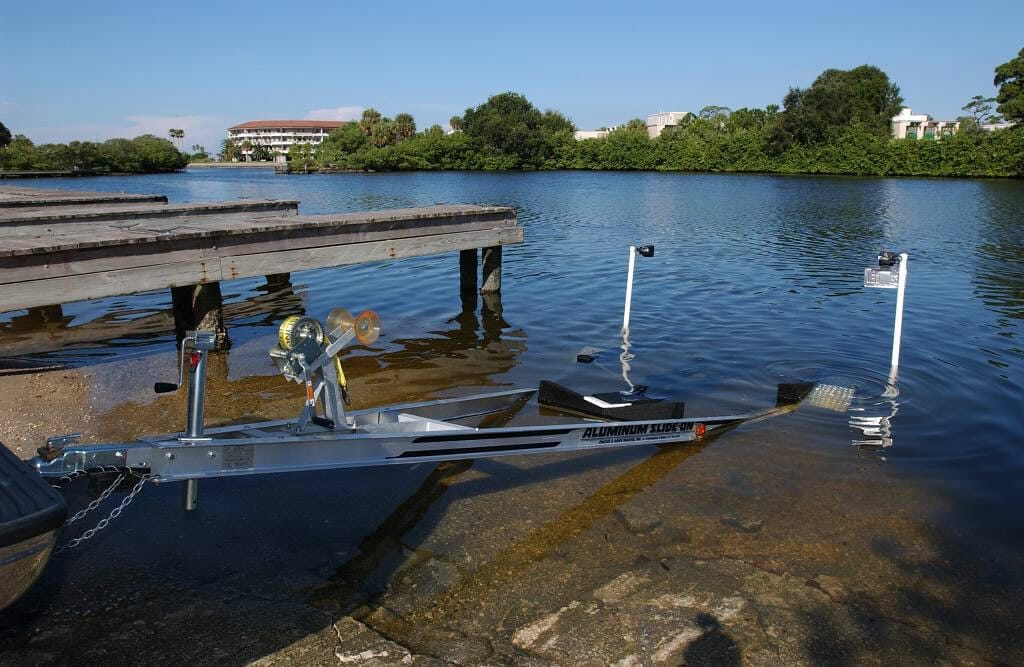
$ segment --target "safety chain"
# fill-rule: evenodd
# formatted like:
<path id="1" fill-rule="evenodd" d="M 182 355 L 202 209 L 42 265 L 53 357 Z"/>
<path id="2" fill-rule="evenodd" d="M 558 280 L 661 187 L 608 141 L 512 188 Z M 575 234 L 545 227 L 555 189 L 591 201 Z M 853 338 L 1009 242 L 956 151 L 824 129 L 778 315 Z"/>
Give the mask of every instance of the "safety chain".
<path id="1" fill-rule="evenodd" d="M 124 473 L 119 473 L 113 483 L 101 493 L 99 497 L 90 502 L 87 506 L 68 519 L 64 525 L 65 527 L 74 523 L 84 517 L 90 512 L 96 509 L 103 501 L 107 499 L 114 490 L 122 483 L 125 478 Z"/>
<path id="2" fill-rule="evenodd" d="M 92 538 L 99 531 L 107 527 L 111 520 L 118 518 L 126 507 L 130 504 L 146 483 L 156 475 L 149 473 L 140 475 L 129 469 L 126 472 L 138 478 L 138 481 L 118 506 L 113 509 L 107 517 L 100 520 L 94 527 L 87 530 L 80 536 L 75 538 L 56 548 L 53 553 L 58 554 L 63 553 L 78 546 L 83 542 Z M 65 523 L 65 526 L 74 522 L 98 506 L 126 477 L 126 473 L 121 472 L 113 483 L 95 500 Z"/>

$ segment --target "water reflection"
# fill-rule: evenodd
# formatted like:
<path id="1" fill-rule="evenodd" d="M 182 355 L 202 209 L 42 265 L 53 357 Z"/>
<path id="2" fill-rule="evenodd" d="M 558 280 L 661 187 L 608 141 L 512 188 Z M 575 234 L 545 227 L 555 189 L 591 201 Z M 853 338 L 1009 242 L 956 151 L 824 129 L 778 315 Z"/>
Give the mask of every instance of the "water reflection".
<path id="1" fill-rule="evenodd" d="M 92 320 L 75 323 L 80 317 L 65 314 L 61 305 L 48 306 L 15 313 L 9 320 L 0 323 L 0 357 L 48 354 L 88 348 L 119 348 L 144 346 L 175 330 L 175 320 L 172 308 L 139 307 L 146 299 L 129 299 L 135 307 L 123 306 L 103 312 Z M 304 287 L 295 288 L 286 274 L 266 276 L 266 282 L 254 288 L 255 293 L 238 300 L 239 294 L 226 294 L 223 308 L 224 318 L 229 330 L 236 326 L 274 326 L 288 315 L 305 312 L 307 299 Z M 97 354 L 111 354 L 108 350 Z M 70 357 L 74 354 L 57 355 Z"/>
<path id="2" fill-rule="evenodd" d="M 525 348 L 525 333 L 513 330 L 503 317 L 500 300 L 485 300 L 478 311 L 476 298 L 463 300 L 463 310 L 447 320 L 446 326 L 421 335 L 389 337 L 385 321 L 385 335 L 372 346 L 349 346 L 341 353 L 355 408 L 434 398 L 455 390 L 471 393 L 474 387 L 502 386 L 497 379 L 516 366 L 518 356 Z M 301 403 L 303 389 L 272 373 L 274 368 L 265 355 L 270 336 L 264 336 L 236 348 L 230 353 L 213 353 L 209 358 L 206 416 L 208 425 L 248 420 L 294 417 Z M 137 362 L 146 368 L 123 368 L 119 364 L 116 377 L 108 377 L 102 385 L 116 388 L 119 395 L 101 421 L 103 440 L 129 439 L 159 431 L 179 430 L 184 413 L 184 393 L 160 395 L 149 402 L 151 382 L 174 362 L 165 354 Z M 146 396 L 145 404 L 124 397 Z M 245 367 L 246 373 L 232 372 L 233 366 Z M 254 309 L 252 300 L 247 307 Z"/>
<path id="3" fill-rule="evenodd" d="M 978 260 L 973 266 L 975 293 L 983 303 L 996 313 L 1012 320 L 1024 319 L 1024 228 L 1021 224 L 1020 212 L 1024 207 L 1024 195 L 1019 188 L 1002 187 L 997 183 L 985 189 L 981 202 L 985 215 L 980 216 L 978 229 L 979 239 L 975 250 Z M 1001 321 L 1000 328 L 1017 328 L 1009 322 Z"/>
<path id="4" fill-rule="evenodd" d="M 890 375 L 884 393 L 879 401 L 869 406 L 862 405 L 853 409 L 860 413 L 850 416 L 849 423 L 851 428 L 861 431 L 863 438 L 853 440 L 851 444 L 861 449 L 874 451 L 886 449 L 893 446 L 893 435 L 892 422 L 899 410 L 899 403 L 896 399 L 899 395 L 899 391 L 896 385 L 896 375 L 894 371 Z"/>

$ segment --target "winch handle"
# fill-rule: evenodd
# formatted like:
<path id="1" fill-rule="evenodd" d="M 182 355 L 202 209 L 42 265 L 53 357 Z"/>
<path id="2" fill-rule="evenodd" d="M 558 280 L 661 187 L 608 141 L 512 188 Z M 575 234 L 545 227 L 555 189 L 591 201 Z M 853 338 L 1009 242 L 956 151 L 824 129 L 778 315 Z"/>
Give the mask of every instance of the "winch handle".
<path id="1" fill-rule="evenodd" d="M 195 342 L 195 336 L 187 336 L 182 339 L 179 363 L 179 379 L 177 383 L 161 382 L 154 383 L 154 393 L 168 393 L 176 391 L 181 387 L 184 382 L 184 373 L 185 353 L 188 341 Z"/>

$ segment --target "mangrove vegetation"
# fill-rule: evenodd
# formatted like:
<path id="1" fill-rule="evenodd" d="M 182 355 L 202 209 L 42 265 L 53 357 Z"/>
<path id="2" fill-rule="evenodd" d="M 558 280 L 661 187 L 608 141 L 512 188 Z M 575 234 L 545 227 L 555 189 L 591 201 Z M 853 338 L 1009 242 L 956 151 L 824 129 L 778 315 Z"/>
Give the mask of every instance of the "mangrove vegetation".
<path id="1" fill-rule="evenodd" d="M 962 131 L 937 138 L 893 140 L 890 122 L 904 104 L 898 86 L 879 68 L 866 65 L 849 70 L 827 69 L 807 88 L 791 88 L 779 105 L 734 110 L 711 104 L 651 139 L 643 119 L 630 120 L 599 138 L 575 140 L 573 122 L 555 110 L 541 111 L 520 93 L 501 93 L 451 119 L 448 131 L 437 125 L 417 133 L 411 115 L 401 114 L 392 120 L 369 108 L 360 119 L 335 130 L 320 147 L 296 146 L 288 158 L 293 171 L 498 170 L 523 169 L 648 170 L 928 176 L 1024 176 L 1024 131 L 1021 127 L 983 132 L 982 123 L 1000 120 L 987 105 L 997 100 L 976 96 L 964 108 L 973 115 L 960 118 Z M 1016 59 L 997 68 L 996 85 L 1000 85 L 999 110 L 1009 122 L 1023 119 L 1024 49 Z"/>

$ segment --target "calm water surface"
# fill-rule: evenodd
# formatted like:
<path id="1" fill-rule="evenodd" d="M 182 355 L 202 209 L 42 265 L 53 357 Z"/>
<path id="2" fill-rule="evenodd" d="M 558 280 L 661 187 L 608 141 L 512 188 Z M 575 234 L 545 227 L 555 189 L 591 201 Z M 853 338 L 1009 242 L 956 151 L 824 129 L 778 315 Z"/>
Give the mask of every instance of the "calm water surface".
<path id="1" fill-rule="evenodd" d="M 856 398 L 850 415 L 884 432 L 863 431 L 826 412 L 806 419 L 823 434 L 820 447 L 845 447 L 862 440 L 887 462 L 950 486 L 979 502 L 1004 502 L 1022 495 L 1016 480 L 1024 466 L 1021 321 L 1024 316 L 1024 183 L 1001 181 L 904 180 L 632 173 L 545 173 L 523 174 L 435 173 L 282 177 L 263 170 L 194 170 L 185 174 L 97 179 L 49 179 L 36 182 L 40 187 L 166 193 L 172 202 L 256 198 L 298 199 L 305 214 L 463 202 L 515 206 L 526 232 L 526 244 L 505 249 L 503 308 L 506 334 L 524 342 L 511 363 L 491 374 L 494 383 L 534 384 L 539 377 L 566 377 L 575 372 L 574 355 L 585 344 L 608 349 L 601 358 L 611 384 L 618 369 L 615 335 L 621 312 L 628 243 L 654 243 L 657 256 L 639 263 L 634 299 L 632 379 L 660 393 L 687 396 L 694 409 L 757 405 L 777 380 L 796 376 L 856 386 Z M 444 339 L 459 314 L 455 255 L 305 272 L 292 276 L 297 300 L 316 316 L 337 305 L 378 309 L 388 327 L 382 351 L 409 337 Z M 882 249 L 904 250 L 912 256 L 898 397 L 885 396 L 895 293 L 861 288 L 861 272 Z M 120 321 L 169 308 L 169 295 L 160 292 L 65 305 L 65 326 L 94 321 Z M 278 313 L 251 315 L 244 305 L 266 293 L 262 279 L 225 283 L 236 345 L 274 330 Z M 52 352 L 48 356 L 78 364 L 167 349 L 168 334 L 121 339 Z M 8 333 L 24 312 L 3 315 Z"/>
<path id="2" fill-rule="evenodd" d="M 421 398 L 468 386 L 534 386 L 542 377 L 592 389 L 622 388 L 617 347 L 629 244 L 655 243 L 656 256 L 638 262 L 633 305 L 631 379 L 658 394 L 685 398 L 689 415 L 741 411 L 771 404 L 776 382 L 800 378 L 856 387 L 853 404 L 844 415 L 811 407 L 758 428 L 765 452 L 752 463 L 769 478 L 783 479 L 796 457 L 828 461 L 801 471 L 851 492 L 869 472 L 890 489 L 892 512 L 898 511 L 903 486 L 919 486 L 947 504 L 934 510 L 941 525 L 1015 549 L 1021 546 L 1024 456 L 1024 349 L 1020 340 L 1024 311 L 1024 183 L 1007 181 L 877 179 L 633 173 L 442 173 L 276 176 L 270 171 L 209 169 L 164 176 L 39 180 L 30 186 L 167 194 L 172 202 L 257 198 L 298 199 L 303 214 L 454 203 L 514 205 L 527 235 L 525 244 L 505 248 L 501 305 L 459 302 L 457 255 L 294 273 L 290 289 L 274 292 L 260 277 L 223 284 L 233 345 L 228 376 L 239 381 L 274 373 L 265 355 L 282 317 L 299 309 L 322 318 L 333 306 L 378 310 L 386 333 L 374 347 L 352 352 L 350 376 L 389 368 L 407 398 Z M 168 293 L 158 292 L 65 305 L 58 327 L 77 331 L 141 322 L 134 334 L 23 355 L 30 359 L 97 368 L 152 363 L 169 379 L 173 338 L 167 329 Z M 911 254 L 900 376 L 892 387 L 887 374 L 896 292 L 862 288 L 862 273 L 882 249 Z M 23 311 L 0 315 L 0 342 L 20 346 L 44 325 Z M 241 482 L 246 500 L 220 501 L 244 515 L 257 482 Z M 603 349 L 594 365 L 575 364 L 575 354 L 586 345 Z M 595 464 L 593 458 L 577 462 L 580 481 Z M 154 377 L 134 378 L 140 398 Z M 273 385 L 269 380 L 250 384 L 254 396 Z M 632 455 L 608 454 L 610 466 Z M 151 531 L 141 518 L 135 531 Z M 675 491 L 661 490 L 670 505 Z"/>

